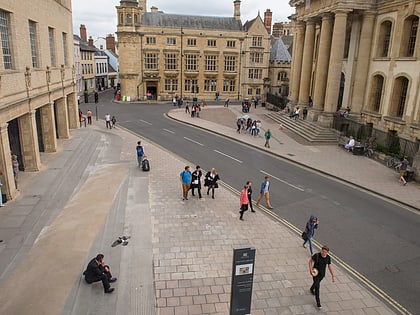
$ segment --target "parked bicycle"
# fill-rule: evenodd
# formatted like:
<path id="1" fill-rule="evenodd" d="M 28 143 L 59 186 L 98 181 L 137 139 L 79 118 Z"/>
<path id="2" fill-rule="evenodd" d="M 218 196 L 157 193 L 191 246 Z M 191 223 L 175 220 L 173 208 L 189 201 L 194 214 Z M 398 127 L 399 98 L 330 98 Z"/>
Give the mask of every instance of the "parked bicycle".
<path id="1" fill-rule="evenodd" d="M 365 143 L 364 148 L 364 155 L 368 157 L 368 158 L 372 158 L 374 154 L 374 152 L 373 148 L 369 143 Z"/>
<path id="2" fill-rule="evenodd" d="M 401 161 L 401 159 L 397 157 L 392 157 L 387 160 L 387 167 L 392 168 L 392 167 L 395 168 L 399 165 L 400 165 Z"/>

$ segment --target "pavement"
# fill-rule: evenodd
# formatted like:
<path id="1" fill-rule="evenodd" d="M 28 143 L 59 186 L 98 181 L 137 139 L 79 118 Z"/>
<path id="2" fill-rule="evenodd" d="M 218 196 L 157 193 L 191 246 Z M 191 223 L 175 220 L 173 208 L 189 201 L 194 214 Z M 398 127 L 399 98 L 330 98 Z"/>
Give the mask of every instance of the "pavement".
<path id="1" fill-rule="evenodd" d="M 334 284 L 328 274 L 321 284 L 322 310 L 317 310 L 314 298 L 309 291 L 312 280 L 308 272 L 309 251 L 304 249 L 299 235 L 285 222 L 261 208 L 255 213 L 246 213 L 244 222 L 239 220 L 239 195 L 222 184 L 213 200 L 204 194 L 203 199 L 190 198 L 182 202 L 179 175 L 185 164 L 196 164 L 167 152 L 164 148 L 122 128 L 106 129 L 104 121 L 94 121 L 92 126 L 71 131 L 71 139 L 59 140 L 58 153 L 40 154 L 43 168 L 39 173 L 19 173 L 20 195 L 0 210 L 0 273 L 0 314 L 141 314 L 150 315 L 229 314 L 233 248 L 256 247 L 256 255 L 251 314 L 392 314 L 397 313 L 389 304 L 363 285 L 341 266 L 333 261 L 336 277 Z M 236 133 L 235 118 L 241 114 L 239 105 L 227 108 L 212 106 L 203 108 L 199 118 L 192 118 L 181 109 L 174 109 L 168 114 L 172 118 L 216 132 L 294 161 L 302 165 L 413 207 L 419 206 L 419 185 L 411 182 L 404 187 L 398 183 L 397 174 L 374 160 L 352 155 L 335 146 L 307 146 L 294 139 L 292 135 L 266 118 L 264 108 L 252 109 L 251 114 L 262 120 L 263 129 L 271 128 L 273 135 L 270 149 L 265 149 L 263 138 Z M 99 252 L 103 253 L 117 280 L 114 293 L 105 295 L 100 283 L 87 286 L 81 275 L 89 260 Z M 140 138 L 151 163 L 151 172 L 143 172 L 137 167 L 134 146 Z M 111 247 L 113 242 L 122 235 L 130 236 L 128 245 Z"/>

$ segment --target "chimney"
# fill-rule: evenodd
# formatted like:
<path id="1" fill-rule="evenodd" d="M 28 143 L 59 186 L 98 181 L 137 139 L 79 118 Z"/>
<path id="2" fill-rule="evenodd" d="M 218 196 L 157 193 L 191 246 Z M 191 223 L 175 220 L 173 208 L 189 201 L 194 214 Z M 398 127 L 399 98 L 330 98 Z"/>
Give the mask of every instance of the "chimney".
<path id="1" fill-rule="evenodd" d="M 106 41 L 106 49 L 113 51 L 115 53 L 116 53 L 115 46 L 116 46 L 115 43 L 115 36 L 114 38 L 113 34 L 109 34 L 108 36 L 107 34 Z"/>
<path id="2" fill-rule="evenodd" d="M 151 7 L 151 12 L 153 13 L 157 13 L 158 12 L 158 8 L 154 6 Z"/>
<path id="3" fill-rule="evenodd" d="M 234 16 L 235 20 L 236 20 L 240 21 L 241 17 L 240 16 L 240 7 L 241 1 L 239 0 L 235 0 L 234 3 Z"/>
<path id="4" fill-rule="evenodd" d="M 270 34 L 271 34 L 272 15 L 272 11 L 271 13 L 270 9 L 267 9 L 264 14 L 264 24 L 266 29 L 269 35 Z"/>
<path id="5" fill-rule="evenodd" d="M 87 42 L 87 33 L 86 28 L 84 24 L 81 24 L 80 27 L 80 35 L 81 39 L 85 42 Z"/>
<path id="6" fill-rule="evenodd" d="M 89 43 L 88 41 L 89 46 L 94 47 L 94 41 L 91 35 L 89 38 Z"/>

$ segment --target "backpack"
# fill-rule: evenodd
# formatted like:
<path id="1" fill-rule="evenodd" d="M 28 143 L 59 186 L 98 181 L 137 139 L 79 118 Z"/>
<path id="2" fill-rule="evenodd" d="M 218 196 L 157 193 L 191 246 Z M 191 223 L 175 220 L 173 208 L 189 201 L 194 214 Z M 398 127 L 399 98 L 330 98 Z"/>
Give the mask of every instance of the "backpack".
<path id="1" fill-rule="evenodd" d="M 139 156 L 143 156 L 144 153 L 143 148 L 142 146 L 137 146 L 137 155 Z"/>

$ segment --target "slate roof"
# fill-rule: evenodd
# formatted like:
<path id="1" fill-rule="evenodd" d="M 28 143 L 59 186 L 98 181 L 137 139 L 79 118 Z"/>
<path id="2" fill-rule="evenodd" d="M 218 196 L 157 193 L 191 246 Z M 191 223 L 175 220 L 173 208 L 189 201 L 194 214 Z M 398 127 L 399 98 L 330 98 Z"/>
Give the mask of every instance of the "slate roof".
<path id="1" fill-rule="evenodd" d="M 281 38 L 273 38 L 272 41 L 272 45 L 270 51 L 270 61 L 285 62 L 291 62 L 292 58 L 288 50 L 288 48 L 283 42 Z"/>
<path id="2" fill-rule="evenodd" d="M 211 30 L 242 31 L 243 29 L 242 24 L 240 20 L 236 20 L 232 17 L 221 17 L 199 16 L 186 15 L 168 14 L 161 12 L 146 12 L 142 14 L 141 26 L 150 26 L 166 28 L 178 28 Z"/>
<path id="3" fill-rule="evenodd" d="M 87 51 L 91 51 L 96 52 L 98 50 L 95 46 L 91 46 L 86 42 L 81 39 L 80 36 L 76 35 L 73 35 L 73 37 L 74 39 L 79 41 L 80 45 L 80 50 Z"/>

